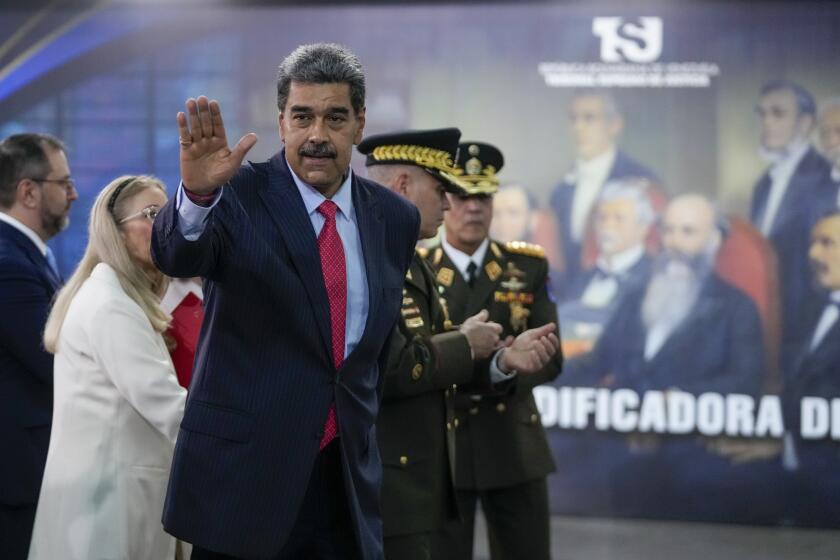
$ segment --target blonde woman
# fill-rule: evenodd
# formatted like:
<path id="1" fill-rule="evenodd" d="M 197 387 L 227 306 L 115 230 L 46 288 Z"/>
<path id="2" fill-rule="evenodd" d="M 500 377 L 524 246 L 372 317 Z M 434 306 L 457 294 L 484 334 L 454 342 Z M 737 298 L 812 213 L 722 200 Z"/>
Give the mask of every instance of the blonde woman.
<path id="1" fill-rule="evenodd" d="M 176 435 L 183 412 L 186 393 L 179 385 L 162 335 L 171 319 L 158 305 L 168 281 L 153 265 L 150 254 L 151 224 L 167 198 L 163 185 L 154 177 L 140 176 L 116 178 L 99 194 L 91 210 L 88 247 L 76 271 L 58 295 L 47 322 L 44 336 L 46 348 L 54 354 L 54 420 L 29 557 L 36 560 L 141 559 L 159 560 L 175 558 L 175 540 L 163 531 L 161 520 L 164 497 Z"/>

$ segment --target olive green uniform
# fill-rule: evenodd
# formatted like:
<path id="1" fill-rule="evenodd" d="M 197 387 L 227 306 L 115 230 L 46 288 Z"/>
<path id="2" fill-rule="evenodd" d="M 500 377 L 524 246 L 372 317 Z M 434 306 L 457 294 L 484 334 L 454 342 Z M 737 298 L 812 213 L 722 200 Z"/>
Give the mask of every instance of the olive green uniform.
<path id="1" fill-rule="evenodd" d="M 382 511 L 386 559 L 393 560 L 428 559 L 437 557 L 430 549 L 433 535 L 448 521 L 457 518 L 457 505 L 453 485 L 455 466 L 454 440 L 455 418 L 453 400 L 457 384 L 470 382 L 475 374 L 470 347 L 466 337 L 456 330 L 447 331 L 448 318 L 439 298 L 433 274 L 427 263 L 415 254 L 404 284 L 401 317 L 391 337 L 389 362 L 385 377 L 383 398 L 377 422 L 377 435 L 383 464 Z"/>
<path id="2" fill-rule="evenodd" d="M 450 523 L 440 535 L 442 558 L 465 560 L 472 558 L 474 518 L 476 503 L 480 498 L 488 524 L 491 552 L 494 560 L 511 558 L 537 560 L 549 558 L 549 519 L 546 477 L 555 467 L 531 390 L 534 386 L 553 380 L 561 371 L 563 357 L 559 352 L 545 368 L 533 374 L 521 374 L 501 392 L 469 392 L 461 389 L 455 397 L 456 475 L 455 481 L 463 523 Z M 456 324 L 484 309 L 489 310 L 489 319 L 504 326 L 503 337 L 520 334 L 524 330 L 557 321 L 556 309 L 547 292 L 548 264 L 540 247 L 519 243 L 500 244 L 491 241 L 478 275 L 471 288 L 441 246 L 430 250 L 427 257 L 436 273 L 440 294 L 445 299 L 452 321 Z M 475 364 L 478 369 L 489 369 L 488 360 Z"/>

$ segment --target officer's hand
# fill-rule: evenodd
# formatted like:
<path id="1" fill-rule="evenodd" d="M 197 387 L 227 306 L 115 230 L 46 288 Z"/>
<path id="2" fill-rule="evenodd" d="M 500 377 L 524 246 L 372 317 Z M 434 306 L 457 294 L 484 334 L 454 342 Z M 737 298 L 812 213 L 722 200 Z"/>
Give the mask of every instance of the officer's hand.
<path id="1" fill-rule="evenodd" d="M 486 310 L 483 310 L 475 315 L 466 319 L 461 325 L 459 330 L 466 336 L 472 350 L 474 359 L 481 359 L 489 357 L 497 347 L 502 330 L 502 326 L 497 323 L 487 321 L 489 314 Z"/>
<path id="2" fill-rule="evenodd" d="M 208 101 L 207 97 L 201 95 L 197 100 L 191 98 L 186 101 L 187 113 L 181 112 L 177 113 L 180 147 L 180 169 L 182 182 L 187 189 L 198 194 L 209 194 L 227 182 L 238 170 L 246 154 L 257 141 L 256 134 L 250 133 L 241 138 L 232 152 L 229 148 L 218 101 Z"/>
<path id="3" fill-rule="evenodd" d="M 520 373 L 534 373 L 545 367 L 557 352 L 559 347 L 559 340 L 556 333 L 556 326 L 553 322 L 543 326 L 527 330 L 515 338 L 512 344 L 503 350 L 499 360 L 499 366 L 505 371 L 509 372 L 515 370 Z"/>

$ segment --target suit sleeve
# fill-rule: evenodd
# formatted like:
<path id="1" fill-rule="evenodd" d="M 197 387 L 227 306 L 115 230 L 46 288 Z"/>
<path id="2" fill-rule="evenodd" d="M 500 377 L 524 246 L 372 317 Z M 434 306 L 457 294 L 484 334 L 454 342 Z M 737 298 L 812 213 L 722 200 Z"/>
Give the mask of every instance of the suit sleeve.
<path id="1" fill-rule="evenodd" d="M 151 246 L 151 254 L 156 266 L 165 274 L 172 277 L 186 278 L 193 277 L 213 277 L 213 273 L 218 267 L 221 256 L 226 252 L 229 242 L 222 226 L 217 218 L 219 210 L 215 207 L 206 218 L 203 229 L 191 230 L 183 228 L 179 223 L 178 196 L 170 199 L 162 209 L 153 226 Z M 231 189 L 226 187 L 224 197 L 232 196 Z M 186 237 L 184 231 L 188 232 Z"/>
<path id="2" fill-rule="evenodd" d="M 114 302 L 104 305 L 96 314 L 90 327 L 94 356 L 121 394 L 142 417 L 159 432 L 174 444 L 183 414 L 187 391 L 178 384 L 175 372 L 168 355 L 162 353 L 157 339 L 160 335 L 153 331 L 147 318 L 138 307 L 129 307 L 122 302 Z"/>
<path id="3" fill-rule="evenodd" d="M 0 338 L 4 346 L 14 358 L 24 366 L 32 375 L 45 384 L 53 385 L 53 356 L 43 348 L 43 332 L 49 310 L 50 300 L 40 280 L 33 271 L 21 267 L 14 270 L 0 272 Z"/>

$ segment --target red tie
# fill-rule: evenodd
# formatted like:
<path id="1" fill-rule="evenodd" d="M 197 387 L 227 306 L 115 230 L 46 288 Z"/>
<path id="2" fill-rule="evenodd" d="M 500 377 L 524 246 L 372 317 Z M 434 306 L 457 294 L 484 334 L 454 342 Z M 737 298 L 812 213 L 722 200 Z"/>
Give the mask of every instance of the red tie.
<path id="1" fill-rule="evenodd" d="M 345 343 L 346 300 L 347 296 L 345 258 L 342 242 L 337 230 L 335 217 L 338 209 L 337 205 L 330 200 L 326 200 L 316 209 L 326 219 L 318 238 L 318 247 L 320 255 L 322 271 L 329 302 L 332 340 L 332 355 L 334 364 L 337 370 L 343 362 Z M 320 444 L 320 449 L 324 449 L 337 435 L 337 422 L 334 401 L 330 406 L 324 428 L 324 432 Z"/>

